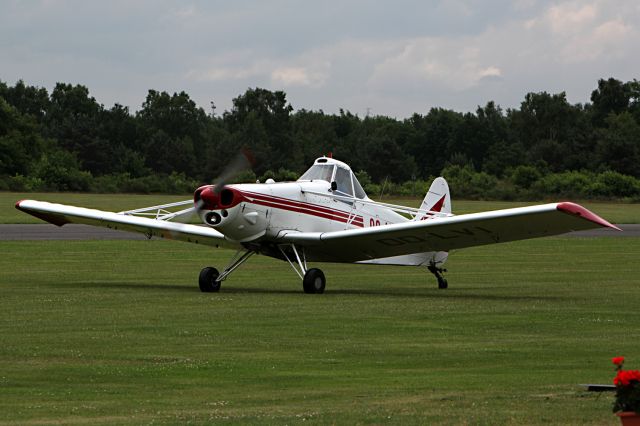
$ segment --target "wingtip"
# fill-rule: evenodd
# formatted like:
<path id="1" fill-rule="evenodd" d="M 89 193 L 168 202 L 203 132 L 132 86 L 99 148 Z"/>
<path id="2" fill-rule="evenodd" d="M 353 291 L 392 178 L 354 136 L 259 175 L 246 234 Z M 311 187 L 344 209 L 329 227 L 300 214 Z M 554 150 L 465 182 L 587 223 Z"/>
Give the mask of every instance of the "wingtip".
<path id="1" fill-rule="evenodd" d="M 623 230 L 612 224 L 606 220 L 596 214 L 585 208 L 580 205 L 570 202 L 562 202 L 557 204 L 557 210 L 570 215 L 581 217 L 592 222 L 604 227 L 608 227 L 619 231 Z"/>
<path id="2" fill-rule="evenodd" d="M 64 214 L 60 214 L 49 212 L 45 210 L 40 209 L 35 206 L 38 202 L 34 200 L 23 199 L 16 202 L 15 207 L 19 210 L 40 219 L 53 224 L 57 226 L 61 226 L 70 222 L 65 218 Z M 21 205 L 26 202 L 30 202 L 25 206 Z"/>

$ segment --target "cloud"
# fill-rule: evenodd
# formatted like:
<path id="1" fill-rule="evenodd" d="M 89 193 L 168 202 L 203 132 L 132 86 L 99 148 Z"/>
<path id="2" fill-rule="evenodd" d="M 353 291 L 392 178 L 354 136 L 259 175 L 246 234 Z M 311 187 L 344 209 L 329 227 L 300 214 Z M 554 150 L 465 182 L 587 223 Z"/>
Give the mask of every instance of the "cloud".
<path id="1" fill-rule="evenodd" d="M 285 87 L 303 86 L 314 87 L 321 87 L 327 79 L 327 75 L 323 72 L 311 71 L 304 67 L 281 67 L 271 71 L 271 80 L 274 85 L 282 85 Z"/>
<path id="2" fill-rule="evenodd" d="M 98 100 L 108 105 L 117 102 L 134 107 L 140 105 L 148 88 L 171 91 L 184 90 L 205 108 L 213 98 L 220 110 L 231 107 L 231 99 L 252 86 L 285 91 L 295 108 L 321 108 L 332 113 L 341 108 L 363 113 L 370 107 L 374 113 L 403 117 L 436 106 L 465 111 L 492 99 L 506 107 L 518 105 L 528 91 L 566 91 L 570 101 L 586 101 L 598 78 L 614 77 L 624 80 L 636 78 L 640 63 L 636 45 L 640 35 L 640 8 L 636 0 L 526 0 L 483 2 L 475 0 L 435 1 L 402 0 L 380 5 L 361 0 L 301 5 L 293 0 L 229 2 L 173 2 L 168 0 L 104 3 L 64 0 L 33 2 L 7 1 L 0 18 L 0 55 L 3 59 L 3 80 L 11 82 L 23 77 L 29 83 L 52 87 L 58 81 L 87 84 Z"/>
<path id="3" fill-rule="evenodd" d="M 579 31 L 594 22 L 597 17 L 597 10 L 594 4 L 589 4 L 586 5 L 581 2 L 571 2 L 555 5 L 549 8 L 545 16 L 545 20 L 549 23 L 553 32 L 561 34 L 571 33 Z"/>
<path id="4" fill-rule="evenodd" d="M 480 71 L 480 77 L 478 81 L 480 83 L 488 83 L 493 82 L 498 83 L 503 81 L 503 77 L 502 72 L 498 67 L 491 66 Z"/>
<path id="5" fill-rule="evenodd" d="M 526 24 L 528 30 L 535 33 L 540 39 L 539 45 L 545 44 L 549 48 L 549 52 L 559 63 L 583 63 L 607 60 L 629 50 L 632 46 L 639 33 L 639 27 L 630 24 L 640 18 L 638 12 L 629 7 L 626 11 L 624 6 L 608 0 L 600 0 L 588 5 L 583 2 L 565 2 L 550 7 L 543 16 L 531 21 Z"/>
<path id="6" fill-rule="evenodd" d="M 458 92 L 470 89 L 488 78 L 498 80 L 502 77 L 503 71 L 491 55 L 487 55 L 486 48 L 481 39 L 474 39 L 470 37 L 462 37 L 457 39 L 445 38 L 429 38 L 412 39 L 397 44 L 396 53 L 385 58 L 375 65 L 372 75 L 368 80 L 366 85 L 372 90 L 385 90 L 388 86 L 404 92 L 415 90 L 439 90 L 444 89 Z"/>
<path id="7" fill-rule="evenodd" d="M 422 37 L 396 41 L 392 53 L 378 59 L 367 82 L 367 89 L 388 93 L 391 89 L 408 97 L 412 93 L 430 94 L 435 98 L 441 98 L 444 91 L 477 93 L 488 83 L 496 98 L 507 91 L 508 86 L 519 85 L 517 95 L 521 99 L 526 92 L 540 90 L 553 91 L 565 84 L 565 90 L 570 90 L 577 80 L 586 85 L 585 95 L 589 93 L 588 87 L 594 87 L 598 78 L 614 75 L 614 71 L 602 71 L 611 68 L 610 60 L 637 61 L 629 56 L 639 35 L 637 12 L 632 11 L 623 18 L 616 15 L 622 11 L 606 0 L 591 4 L 569 2 L 554 4 L 535 15 L 509 21 L 500 26 L 492 26 L 477 34 L 454 37 Z M 504 92 L 496 88 L 495 83 L 506 85 Z M 477 99 L 477 105 L 487 100 Z"/>
<path id="8" fill-rule="evenodd" d="M 601 0 L 589 3 L 571 1 L 554 3 L 538 9 L 534 3 L 522 0 L 517 6 L 520 15 L 470 34 L 381 38 L 344 38 L 340 41 L 310 47 L 294 55 L 276 52 L 254 51 L 217 56 L 203 67 L 203 71 L 189 74 L 210 81 L 262 82 L 273 88 L 284 89 L 295 106 L 308 108 L 315 106 L 331 111 L 344 108 L 362 112 L 371 107 L 375 113 L 405 116 L 433 105 L 468 111 L 491 100 L 507 106 L 516 106 L 528 91 L 562 91 L 577 93 L 580 84 L 584 102 L 599 78 L 611 76 L 611 60 L 619 60 L 633 50 L 633 40 L 638 36 L 638 11 L 632 6 L 623 18 L 617 15 L 623 9 L 613 7 L 609 0 Z M 467 7 L 467 15 L 473 12 L 467 4 L 458 3 L 447 8 Z"/>

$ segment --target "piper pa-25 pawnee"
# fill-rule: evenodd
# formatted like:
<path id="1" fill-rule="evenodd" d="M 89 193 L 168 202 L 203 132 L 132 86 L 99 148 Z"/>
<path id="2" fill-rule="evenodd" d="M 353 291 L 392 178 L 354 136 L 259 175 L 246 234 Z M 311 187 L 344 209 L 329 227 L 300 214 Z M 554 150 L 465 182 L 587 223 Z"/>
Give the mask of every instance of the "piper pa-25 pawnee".
<path id="1" fill-rule="evenodd" d="M 148 238 L 157 237 L 213 246 L 236 249 L 237 253 L 221 273 L 213 267 L 205 267 L 199 274 L 199 286 L 202 292 L 217 292 L 225 279 L 254 254 L 262 254 L 289 262 L 302 281 L 304 293 L 324 293 L 326 280 L 321 269 L 307 267 L 307 262 L 326 262 L 414 266 L 424 267 L 436 276 L 439 288 L 447 288 L 443 266 L 449 251 L 469 247 L 547 236 L 600 227 L 618 228 L 581 206 L 570 202 L 563 202 L 460 215 L 452 215 L 450 194 L 447 182 L 441 177 L 435 179 L 419 209 L 372 201 L 365 192 L 348 165 L 333 158 L 321 157 L 295 182 L 276 183 L 271 179 L 264 183 L 227 185 L 223 179 L 215 185 L 202 186 L 195 191 L 194 200 L 190 200 L 117 213 L 31 200 L 18 201 L 15 208 L 59 226 L 70 222 L 144 233 Z M 195 214 L 199 215 L 205 226 L 185 223 Z"/>

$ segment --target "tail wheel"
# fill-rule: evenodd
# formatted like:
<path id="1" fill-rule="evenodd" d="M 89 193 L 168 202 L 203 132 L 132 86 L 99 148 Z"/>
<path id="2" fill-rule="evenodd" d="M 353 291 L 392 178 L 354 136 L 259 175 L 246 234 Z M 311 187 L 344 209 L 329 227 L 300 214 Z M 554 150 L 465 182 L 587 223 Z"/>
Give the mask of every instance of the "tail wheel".
<path id="1" fill-rule="evenodd" d="M 312 268 L 307 271 L 304 276 L 303 283 L 303 288 L 305 293 L 310 294 L 320 294 L 324 292 L 326 281 L 324 274 L 321 270 L 316 268 Z"/>
<path id="2" fill-rule="evenodd" d="M 219 272 L 216 268 L 212 267 L 206 267 L 201 270 L 199 277 L 199 287 L 202 292 L 218 292 L 221 286 L 221 282 L 217 280 Z"/>
<path id="3" fill-rule="evenodd" d="M 446 279 L 442 277 L 439 277 L 438 280 L 438 288 L 441 289 L 447 289 L 448 287 L 448 283 Z"/>
<path id="4" fill-rule="evenodd" d="M 437 267 L 434 263 L 431 263 L 431 264 L 427 266 L 428 270 L 437 278 L 438 286 L 439 289 L 447 289 L 448 287 L 448 283 L 447 281 L 441 273 L 446 272 L 446 269 L 441 268 Z"/>

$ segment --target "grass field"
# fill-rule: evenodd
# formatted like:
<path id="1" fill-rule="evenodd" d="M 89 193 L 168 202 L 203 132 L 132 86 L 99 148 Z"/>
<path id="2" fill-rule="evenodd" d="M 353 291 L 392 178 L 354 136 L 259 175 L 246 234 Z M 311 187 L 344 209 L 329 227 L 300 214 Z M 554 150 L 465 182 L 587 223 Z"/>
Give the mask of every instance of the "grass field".
<path id="1" fill-rule="evenodd" d="M 23 199 L 33 199 L 113 211 L 120 211 L 189 199 L 189 195 L 147 195 L 125 194 L 89 194 L 67 193 L 22 193 L 0 192 L 0 224 L 7 223 L 42 223 L 42 221 L 18 211 L 14 207 L 17 201 Z M 640 223 L 640 204 L 582 201 L 576 201 L 613 223 Z M 459 214 L 516 207 L 534 204 L 544 203 L 550 201 L 526 202 L 481 201 L 455 200 L 455 196 L 452 201 L 454 213 Z M 412 207 L 418 207 L 423 199 L 401 199 L 385 198 L 383 202 L 399 204 Z"/>
<path id="2" fill-rule="evenodd" d="M 256 255 L 227 281 L 219 294 L 201 294 L 195 285 L 199 269 L 206 265 L 224 266 L 231 253 L 188 244 L 157 241 L 0 242 L 0 324 L 0 424 L 146 423 L 366 424 L 618 424 L 611 412 L 612 395 L 583 392 L 579 383 L 612 383 L 611 356 L 626 355 L 628 368 L 640 368 L 640 263 L 640 244 L 636 238 L 550 238 L 462 250 L 452 254 L 448 263 L 449 290 L 438 290 L 432 276 L 420 269 L 342 265 L 321 265 L 327 276 L 327 293 L 307 296 L 287 264 Z"/>

